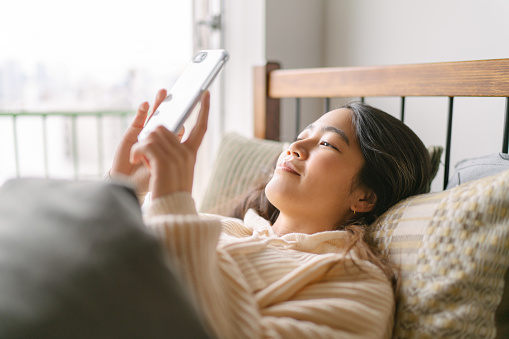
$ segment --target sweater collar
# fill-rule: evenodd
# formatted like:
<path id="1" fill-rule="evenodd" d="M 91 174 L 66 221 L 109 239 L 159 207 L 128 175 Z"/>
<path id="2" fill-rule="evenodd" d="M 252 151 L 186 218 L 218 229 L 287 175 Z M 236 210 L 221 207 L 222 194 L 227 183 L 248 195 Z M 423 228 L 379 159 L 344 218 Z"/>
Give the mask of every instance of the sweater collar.
<path id="1" fill-rule="evenodd" d="M 313 234 L 297 233 L 290 233 L 279 237 L 273 230 L 268 220 L 262 218 L 255 210 L 251 209 L 246 214 L 244 218 L 244 225 L 247 227 L 252 229 L 253 235 L 257 235 L 262 238 L 271 238 L 275 241 L 282 244 L 286 248 L 309 252 L 329 253 L 332 252 L 341 252 L 344 248 L 346 244 L 348 235 L 346 231 L 326 231 Z"/>

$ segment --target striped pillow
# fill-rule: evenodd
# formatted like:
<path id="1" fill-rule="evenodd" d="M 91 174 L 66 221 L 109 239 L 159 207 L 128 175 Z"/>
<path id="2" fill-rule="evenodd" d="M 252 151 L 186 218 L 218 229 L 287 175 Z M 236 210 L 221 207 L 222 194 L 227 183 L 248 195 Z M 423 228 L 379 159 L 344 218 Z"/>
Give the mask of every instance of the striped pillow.
<path id="1" fill-rule="evenodd" d="M 497 175 L 473 181 L 442 192 L 425 194 L 409 198 L 395 205 L 375 222 L 372 234 L 379 248 L 388 255 L 390 260 L 401 267 L 400 303 L 397 311 L 394 338 L 473 337 L 494 338 L 496 334 L 495 313 L 502 297 L 504 285 L 504 276 L 509 264 L 509 170 Z"/>
<path id="2" fill-rule="evenodd" d="M 272 141 L 254 138 L 250 139 L 235 133 L 231 133 L 224 136 L 221 142 L 218 153 L 210 179 L 200 206 L 200 212 L 227 215 L 231 213 L 245 193 L 258 184 L 268 180 L 273 173 L 276 163 L 277 158 L 283 150 L 288 144 L 281 142 Z"/>

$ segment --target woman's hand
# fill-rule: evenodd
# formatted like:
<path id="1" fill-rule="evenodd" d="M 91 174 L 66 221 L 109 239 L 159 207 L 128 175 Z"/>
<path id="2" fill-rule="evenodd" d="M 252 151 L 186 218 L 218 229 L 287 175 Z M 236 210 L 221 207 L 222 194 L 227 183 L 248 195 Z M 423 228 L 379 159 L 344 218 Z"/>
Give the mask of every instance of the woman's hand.
<path id="1" fill-rule="evenodd" d="M 114 156 L 112 167 L 109 174 L 113 177 L 120 175 L 127 176 L 136 186 L 137 194 L 146 194 L 148 191 L 148 187 L 150 172 L 141 164 L 134 165 L 130 163 L 130 154 L 132 146 L 139 140 L 137 138 L 143 128 L 149 112 L 149 106 L 148 102 L 143 102 L 138 108 L 135 117 L 125 132 L 119 144 Z M 157 93 L 155 102 L 152 111 L 155 111 L 160 104 L 164 99 L 166 95 L 166 90 L 161 90 Z"/>
<path id="2" fill-rule="evenodd" d="M 149 186 L 153 198 L 180 191 L 192 192 L 194 169 L 198 149 L 202 141 L 207 128 L 210 99 L 210 92 L 205 92 L 201 99 L 201 107 L 197 122 L 186 141 L 181 143 L 179 137 L 167 129 L 163 126 L 159 126 L 142 141 L 134 145 L 131 150 L 131 165 L 133 168 L 143 164 L 148 168 L 150 173 Z"/>
<path id="3" fill-rule="evenodd" d="M 148 192 L 150 173 L 146 167 L 141 163 L 135 164 L 131 164 L 130 159 L 131 148 L 138 142 L 138 136 L 142 130 L 148 115 L 149 110 L 149 106 L 148 102 L 143 102 L 138 108 L 136 115 L 131 124 L 127 129 L 123 136 L 115 153 L 111 170 L 109 174 L 113 177 L 120 175 L 127 176 L 136 186 L 137 194 L 145 194 Z M 167 96 L 167 91 L 163 89 L 158 91 L 154 104 L 152 108 L 152 112 L 156 111 L 159 106 Z M 179 133 L 178 138 L 181 139 L 183 134 L 183 129 Z"/>

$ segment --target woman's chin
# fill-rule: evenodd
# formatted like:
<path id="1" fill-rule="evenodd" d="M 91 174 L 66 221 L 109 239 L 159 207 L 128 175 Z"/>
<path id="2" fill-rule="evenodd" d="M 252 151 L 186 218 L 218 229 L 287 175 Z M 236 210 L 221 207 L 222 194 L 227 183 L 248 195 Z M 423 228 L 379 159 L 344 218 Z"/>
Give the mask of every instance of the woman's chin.
<path id="1" fill-rule="evenodd" d="M 296 196 L 294 187 L 286 182 L 280 178 L 274 176 L 265 187 L 265 192 L 266 196 L 270 203 L 280 210 L 284 204 L 294 200 L 295 196 Z"/>

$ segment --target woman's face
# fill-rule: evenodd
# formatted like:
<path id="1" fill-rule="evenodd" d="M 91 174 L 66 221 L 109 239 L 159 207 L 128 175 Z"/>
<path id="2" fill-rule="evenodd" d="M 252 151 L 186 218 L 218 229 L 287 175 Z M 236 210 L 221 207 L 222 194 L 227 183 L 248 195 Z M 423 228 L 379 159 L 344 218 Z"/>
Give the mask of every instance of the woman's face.
<path id="1" fill-rule="evenodd" d="M 363 198 L 363 190 L 355 186 L 355 178 L 365 162 L 356 136 L 349 109 L 343 108 L 329 112 L 302 131 L 295 142 L 291 144 L 289 148 L 280 155 L 274 175 L 266 187 L 266 194 L 269 201 L 281 211 L 281 215 L 290 215 L 296 217 L 300 220 L 308 220 L 315 219 L 328 229 L 333 229 L 338 223 L 352 217 L 356 201 Z M 313 233 L 320 230 L 309 230 L 305 233 Z"/>

